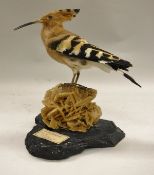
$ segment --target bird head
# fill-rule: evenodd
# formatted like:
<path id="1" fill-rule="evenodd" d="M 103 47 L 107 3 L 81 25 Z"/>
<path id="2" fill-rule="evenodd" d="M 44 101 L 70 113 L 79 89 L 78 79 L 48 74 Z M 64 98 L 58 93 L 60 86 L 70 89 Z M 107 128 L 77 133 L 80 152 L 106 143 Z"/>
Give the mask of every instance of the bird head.
<path id="1" fill-rule="evenodd" d="M 63 9 L 65 10 L 60 10 L 52 12 L 44 16 L 40 19 L 32 22 L 26 23 L 15 28 L 14 30 L 17 30 L 24 27 L 37 23 L 41 23 L 45 26 L 49 26 L 51 27 L 57 24 L 62 24 L 63 22 L 72 20 L 72 18 L 77 17 L 75 16 L 79 13 L 80 9 Z"/>

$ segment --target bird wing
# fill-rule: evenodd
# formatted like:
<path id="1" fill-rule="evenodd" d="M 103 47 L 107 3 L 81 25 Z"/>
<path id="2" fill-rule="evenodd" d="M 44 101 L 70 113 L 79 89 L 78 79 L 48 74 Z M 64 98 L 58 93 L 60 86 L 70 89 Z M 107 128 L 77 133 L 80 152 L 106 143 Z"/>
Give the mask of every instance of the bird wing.
<path id="1" fill-rule="evenodd" d="M 60 53 L 65 55 L 65 56 L 74 58 L 83 59 L 94 62 L 101 63 L 109 65 L 112 69 L 117 70 L 121 69 L 122 70 L 128 71 L 128 68 L 133 66 L 132 65 L 131 63 L 116 56 L 102 49 L 100 49 L 93 45 L 89 43 L 84 39 L 76 35 L 67 35 L 65 36 L 64 36 L 60 39 L 56 40 L 49 44 L 49 47 L 54 50 L 55 50 Z"/>

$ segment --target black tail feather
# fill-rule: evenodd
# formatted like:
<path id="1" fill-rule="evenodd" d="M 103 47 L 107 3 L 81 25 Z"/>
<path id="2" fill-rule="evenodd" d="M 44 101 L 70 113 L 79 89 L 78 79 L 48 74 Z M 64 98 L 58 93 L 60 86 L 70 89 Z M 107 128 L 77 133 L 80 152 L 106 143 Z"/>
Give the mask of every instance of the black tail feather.
<path id="1" fill-rule="evenodd" d="M 118 60 L 111 62 L 105 64 L 107 64 L 111 66 L 114 70 L 122 69 L 123 70 L 128 71 L 128 68 L 133 66 L 132 65 L 129 61 L 128 61 L 120 59 L 121 60 L 116 61 Z"/>
<path id="2" fill-rule="evenodd" d="M 140 85 L 129 75 L 125 73 L 123 73 L 124 77 L 128 79 L 133 83 L 140 87 L 142 86 Z"/>

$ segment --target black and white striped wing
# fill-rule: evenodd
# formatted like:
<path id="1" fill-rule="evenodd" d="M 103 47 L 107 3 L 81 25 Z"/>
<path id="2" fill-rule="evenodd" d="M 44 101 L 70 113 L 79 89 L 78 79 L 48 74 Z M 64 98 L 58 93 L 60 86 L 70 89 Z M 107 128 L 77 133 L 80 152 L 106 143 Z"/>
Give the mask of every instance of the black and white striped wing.
<path id="1" fill-rule="evenodd" d="M 78 37 L 80 36 L 72 35 L 69 35 L 65 36 L 60 39 L 53 42 L 49 45 L 50 48 L 55 50 L 60 53 L 66 55 L 66 56 L 81 59 L 83 59 L 100 63 L 103 63 L 108 65 L 114 69 L 115 70 L 121 69 L 127 71 L 129 67 L 133 66 L 132 65 L 131 63 L 125 60 L 123 60 L 116 56 L 104 50 L 100 49 L 93 45 L 88 43 L 85 39 Z"/>

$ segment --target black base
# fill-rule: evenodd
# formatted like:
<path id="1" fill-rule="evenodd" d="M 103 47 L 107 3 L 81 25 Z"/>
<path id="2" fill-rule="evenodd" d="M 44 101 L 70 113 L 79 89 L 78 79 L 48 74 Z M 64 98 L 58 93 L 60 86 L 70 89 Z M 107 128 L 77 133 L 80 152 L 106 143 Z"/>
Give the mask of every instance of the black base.
<path id="1" fill-rule="evenodd" d="M 90 148 L 98 148 L 113 147 L 118 143 L 125 137 L 125 133 L 119 128 L 111 121 L 104 120 L 100 119 L 98 123 L 89 130 L 88 132 L 84 133 L 74 132 L 67 130 L 60 129 L 56 130 L 49 128 L 42 122 L 42 118 L 41 115 L 38 115 L 35 120 L 36 124 L 37 124 L 27 135 L 25 142 L 26 147 L 30 154 L 37 157 L 46 159 L 51 160 L 59 160 L 67 158 L 73 155 L 81 153 L 84 150 Z M 66 135 L 70 137 L 69 139 L 60 144 L 56 144 L 51 142 L 44 139 L 39 138 L 33 135 L 36 132 L 44 128 Z"/>

